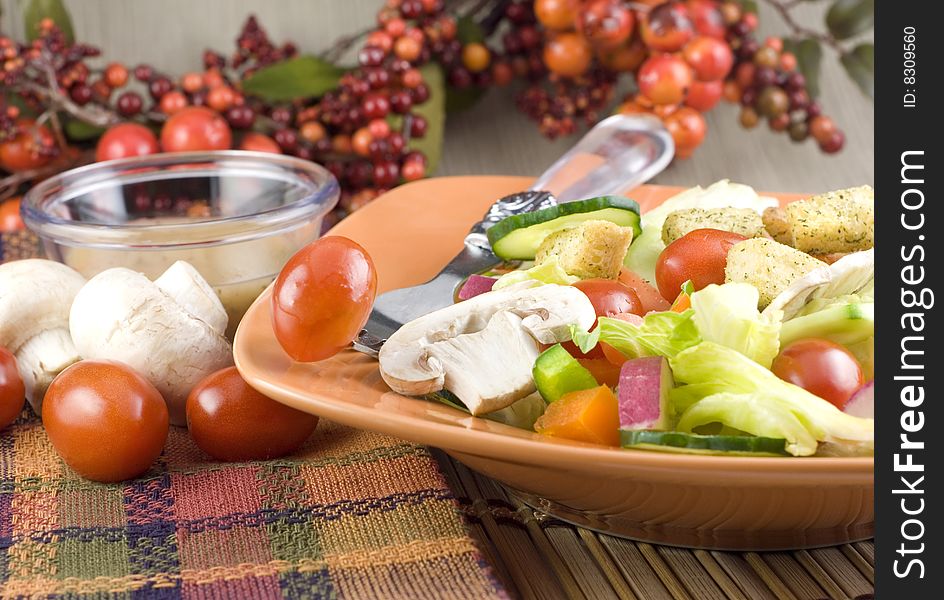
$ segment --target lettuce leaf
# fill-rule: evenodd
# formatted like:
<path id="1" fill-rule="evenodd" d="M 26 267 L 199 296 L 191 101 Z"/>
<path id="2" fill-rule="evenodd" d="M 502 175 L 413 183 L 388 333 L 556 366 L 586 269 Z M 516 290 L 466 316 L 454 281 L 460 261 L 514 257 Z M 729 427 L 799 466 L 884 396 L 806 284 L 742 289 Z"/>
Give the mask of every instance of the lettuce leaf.
<path id="1" fill-rule="evenodd" d="M 762 315 L 758 310 L 759 292 L 753 285 L 745 283 L 727 283 L 722 285 L 712 284 L 691 295 L 692 308 L 695 312 L 694 321 L 703 340 L 718 343 L 736 350 L 764 367 L 769 368 L 779 351 L 782 311 L 774 311 Z"/>
<path id="2" fill-rule="evenodd" d="M 671 358 L 683 350 L 697 344 L 701 341 L 693 319 L 694 312 L 691 308 L 681 313 L 667 311 L 650 313 L 643 318 L 642 324 L 638 325 L 618 319 L 605 317 L 599 318 L 597 327 L 591 332 L 583 332 L 572 326 L 572 338 L 582 352 L 588 352 L 600 342 L 605 342 L 629 358 L 636 358 L 650 356 L 663 356 Z"/>
<path id="3" fill-rule="evenodd" d="M 671 402 L 681 401 L 685 406 L 676 405 L 676 409 L 691 410 L 705 399 L 717 394 L 751 394 L 762 404 L 775 405 L 790 412 L 807 430 L 815 440 L 823 442 L 848 443 L 874 442 L 874 423 L 872 419 L 864 419 L 845 414 L 829 402 L 799 387 L 781 380 L 770 371 L 735 350 L 713 342 L 706 341 L 682 351 L 670 360 L 676 383 L 689 384 L 670 393 Z M 816 449 L 798 441 L 789 451 L 797 456 L 812 454 Z M 779 409 L 773 408 L 771 414 Z M 741 428 L 732 423 L 732 427 Z"/>
<path id="4" fill-rule="evenodd" d="M 818 445 L 817 441 L 803 423 L 787 408 L 778 403 L 766 401 L 762 394 L 748 394 L 718 393 L 709 396 L 694 404 L 683 413 L 677 426 L 680 431 L 692 433 L 695 428 L 713 423 L 722 423 L 726 426 L 761 437 L 784 438 L 787 442 L 786 448 L 789 453 L 795 455 L 809 455 L 815 453 Z"/>
<path id="5" fill-rule="evenodd" d="M 551 256 L 540 264 L 528 269 L 512 271 L 501 276 L 495 283 L 492 289 L 496 290 L 526 281 L 537 281 L 543 284 L 549 284 L 570 285 L 579 281 L 579 277 L 570 275 L 561 267 L 558 256 Z"/>

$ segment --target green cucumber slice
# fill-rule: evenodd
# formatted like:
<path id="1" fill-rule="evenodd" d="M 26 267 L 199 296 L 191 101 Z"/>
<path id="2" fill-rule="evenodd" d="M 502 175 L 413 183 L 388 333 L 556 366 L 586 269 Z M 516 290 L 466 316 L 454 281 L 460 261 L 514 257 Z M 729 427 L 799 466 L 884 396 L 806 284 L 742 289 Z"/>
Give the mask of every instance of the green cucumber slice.
<path id="1" fill-rule="evenodd" d="M 548 403 L 559 400 L 566 393 L 598 387 L 598 383 L 589 370 L 584 367 L 563 348 L 560 344 L 556 344 L 540 354 L 536 360 L 533 370 L 533 376 L 537 390 Z"/>
<path id="2" fill-rule="evenodd" d="M 641 449 L 696 454 L 731 455 L 759 455 L 782 456 L 786 455 L 786 439 L 753 436 L 731 435 L 706 435 L 648 430 L 623 430 L 619 431 L 621 436 L 621 445 L 625 448 Z"/>
<path id="3" fill-rule="evenodd" d="M 557 231 L 575 226 L 586 220 L 605 220 L 624 227 L 632 227 L 634 231 L 634 239 L 641 233 L 639 205 L 635 201 L 619 196 L 603 196 L 594 198 L 565 203 L 531 212 L 507 217 L 488 229 L 487 236 L 495 255 L 507 260 L 533 260 L 538 248 L 547 236 Z"/>

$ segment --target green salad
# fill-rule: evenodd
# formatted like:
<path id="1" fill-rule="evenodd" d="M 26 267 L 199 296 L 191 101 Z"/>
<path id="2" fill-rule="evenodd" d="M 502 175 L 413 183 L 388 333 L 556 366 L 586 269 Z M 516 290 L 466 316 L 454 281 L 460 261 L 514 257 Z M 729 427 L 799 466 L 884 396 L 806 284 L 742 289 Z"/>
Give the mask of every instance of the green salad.
<path id="1" fill-rule="evenodd" d="M 487 231 L 494 253 L 517 266 L 512 271 L 472 275 L 459 290 L 457 303 L 406 324 L 385 343 L 380 353 L 381 375 L 399 393 L 433 398 L 469 413 L 559 438 L 648 451 L 755 456 L 870 455 L 873 450 L 874 246 L 874 195 L 868 185 L 821 194 L 783 206 L 744 185 L 721 181 L 706 188 L 690 188 L 645 213 L 629 198 L 608 196 L 577 201 L 506 218 Z"/>

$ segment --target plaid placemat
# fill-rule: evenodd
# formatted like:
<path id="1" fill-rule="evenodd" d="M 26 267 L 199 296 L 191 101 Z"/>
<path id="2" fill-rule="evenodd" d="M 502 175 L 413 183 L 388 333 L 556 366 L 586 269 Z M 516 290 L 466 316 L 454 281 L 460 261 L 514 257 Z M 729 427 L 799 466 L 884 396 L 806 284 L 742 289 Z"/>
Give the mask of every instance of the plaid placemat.
<path id="1" fill-rule="evenodd" d="M 85 481 L 65 466 L 51 446 L 38 419 L 27 409 L 18 421 L 0 433 L 0 597 L 65 596 L 191 598 L 501 598 L 508 597 L 465 529 L 457 503 L 427 449 L 389 437 L 323 422 L 298 454 L 276 461 L 225 464 L 213 462 L 194 445 L 185 430 L 173 428 L 160 461 L 143 477 L 123 484 L 107 485 Z M 28 233 L 0 236 L 0 261 L 36 255 L 36 241 Z"/>

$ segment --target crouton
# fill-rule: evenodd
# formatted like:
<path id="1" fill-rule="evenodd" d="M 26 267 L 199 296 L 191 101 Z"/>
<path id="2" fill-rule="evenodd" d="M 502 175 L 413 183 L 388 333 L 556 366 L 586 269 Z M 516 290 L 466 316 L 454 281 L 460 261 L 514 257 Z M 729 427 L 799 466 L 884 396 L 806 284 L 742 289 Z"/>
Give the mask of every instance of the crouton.
<path id="1" fill-rule="evenodd" d="M 552 256 L 557 256 L 562 268 L 569 274 L 582 278 L 598 278 L 615 279 L 618 275 L 633 236 L 632 228 L 619 226 L 609 221 L 597 220 L 587 220 L 574 227 L 556 232 L 548 236 L 537 249 L 535 263 L 540 264 Z"/>
<path id="2" fill-rule="evenodd" d="M 808 199 L 791 203 L 786 206 L 785 210 L 795 248 L 811 254 L 825 254 L 866 250 L 874 246 L 874 193 L 870 185 L 819 194 Z"/>
<path id="3" fill-rule="evenodd" d="M 748 208 L 729 208 L 702 209 L 696 208 L 680 210 L 670 213 L 663 224 L 662 235 L 663 242 L 667 245 L 690 232 L 699 229 L 709 228 L 737 233 L 749 238 L 762 236 L 765 232 L 761 216 L 755 211 Z"/>
<path id="4" fill-rule="evenodd" d="M 805 253 L 775 241 L 764 238 L 754 238 L 734 244 L 729 250 L 725 272 L 725 282 L 743 282 L 753 284 L 760 292 L 759 308 L 764 308 L 778 295 L 796 280 L 814 269 L 825 266 L 825 263 Z"/>
<path id="5" fill-rule="evenodd" d="M 792 247 L 794 243 L 793 237 L 786 213 L 784 209 L 779 207 L 770 207 L 765 210 L 762 216 L 762 220 L 765 228 L 769 236 L 773 239 L 778 242 Z"/>

